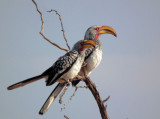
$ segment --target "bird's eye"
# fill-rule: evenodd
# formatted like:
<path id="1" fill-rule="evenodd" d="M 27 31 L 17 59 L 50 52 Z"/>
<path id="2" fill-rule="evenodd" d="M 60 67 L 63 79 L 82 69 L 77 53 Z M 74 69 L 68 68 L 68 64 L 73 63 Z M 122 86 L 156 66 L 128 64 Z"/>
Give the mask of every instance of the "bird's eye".
<path id="1" fill-rule="evenodd" d="M 85 43 L 83 41 L 79 44 L 83 45 Z"/>
<path id="2" fill-rule="evenodd" d="M 95 30 L 99 31 L 99 28 L 97 27 L 96 26 Z"/>

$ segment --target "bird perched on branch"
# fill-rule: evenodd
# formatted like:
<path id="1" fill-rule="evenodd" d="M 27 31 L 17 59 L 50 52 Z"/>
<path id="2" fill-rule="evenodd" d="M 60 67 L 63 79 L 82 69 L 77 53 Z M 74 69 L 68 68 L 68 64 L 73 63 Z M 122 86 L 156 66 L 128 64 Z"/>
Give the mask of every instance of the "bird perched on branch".
<path id="1" fill-rule="evenodd" d="M 111 34 L 115 36 L 116 38 L 117 36 L 116 31 L 112 28 L 108 26 L 99 26 L 95 25 L 97 26 L 93 26 L 89 28 L 88 29 L 85 34 L 84 39 L 85 40 L 90 40 L 94 41 L 96 45 L 95 48 L 91 48 L 93 47 L 87 49 L 85 53 L 85 60 L 86 66 L 83 67 L 83 71 L 82 68 L 78 75 L 82 77 L 84 77 L 84 75 L 89 76 L 89 75 L 93 69 L 95 69 L 100 63 L 102 59 L 102 47 L 101 43 L 99 39 L 99 36 L 103 34 Z M 82 40 L 78 41 L 73 47 L 72 50 L 76 50 L 78 47 L 78 45 L 84 40 Z M 74 86 L 78 84 L 80 80 L 76 80 L 72 82 L 72 86 L 73 84 Z M 84 73 L 85 70 L 85 75 Z"/>
<path id="2" fill-rule="evenodd" d="M 41 74 L 39 75 L 25 80 L 12 85 L 8 87 L 8 90 L 10 90 L 18 88 L 28 84 L 36 81 L 43 78 L 46 78 L 46 86 L 49 86 L 55 83 L 55 82 L 59 82 L 59 83 L 56 87 L 52 92 L 42 107 L 39 113 L 40 114 L 44 114 L 48 109 L 52 103 L 61 91 L 65 85 L 67 83 L 78 75 L 78 71 L 79 72 L 84 61 L 85 56 L 85 52 L 87 48 L 95 47 L 95 45 L 94 41 L 90 40 L 84 40 L 79 43 L 79 45 L 77 45 L 77 49 L 73 50 L 72 50 L 64 55 L 65 56 L 60 57 L 51 67 Z"/>

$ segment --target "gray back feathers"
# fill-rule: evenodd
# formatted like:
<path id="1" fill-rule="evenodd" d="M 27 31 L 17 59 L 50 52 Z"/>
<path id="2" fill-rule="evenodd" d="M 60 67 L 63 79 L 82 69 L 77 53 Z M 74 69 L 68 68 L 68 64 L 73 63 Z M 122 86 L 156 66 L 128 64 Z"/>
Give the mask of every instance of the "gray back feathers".
<path id="1" fill-rule="evenodd" d="M 46 84 L 47 85 L 51 85 L 57 81 L 57 79 L 58 79 L 65 73 L 69 70 L 76 61 L 79 55 L 79 53 L 75 50 L 73 50 L 67 53 L 63 56 L 58 59 L 53 65 L 49 72 L 49 76 L 47 81 Z"/>

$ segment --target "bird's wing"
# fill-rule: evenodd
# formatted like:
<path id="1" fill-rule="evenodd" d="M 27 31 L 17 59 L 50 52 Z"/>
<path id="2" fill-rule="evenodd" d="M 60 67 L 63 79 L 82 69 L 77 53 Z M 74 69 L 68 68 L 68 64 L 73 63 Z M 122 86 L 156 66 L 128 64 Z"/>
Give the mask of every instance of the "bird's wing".
<path id="1" fill-rule="evenodd" d="M 63 56 L 58 59 L 53 65 L 47 81 L 46 84 L 47 86 L 51 85 L 57 81 L 57 79 L 58 79 L 65 73 L 69 70 L 76 61 L 78 57 L 79 54 L 78 53 L 76 50 L 73 50 L 67 53 Z"/>
<path id="2" fill-rule="evenodd" d="M 44 104 L 39 112 L 39 114 L 43 115 L 49 108 L 58 95 L 61 91 L 65 85 L 65 83 L 59 83 L 52 92 L 49 96 Z"/>
<path id="3" fill-rule="evenodd" d="M 84 61 L 89 57 L 91 57 L 89 56 L 93 53 L 94 49 L 95 48 L 92 47 L 88 48 L 85 52 L 85 60 Z"/>

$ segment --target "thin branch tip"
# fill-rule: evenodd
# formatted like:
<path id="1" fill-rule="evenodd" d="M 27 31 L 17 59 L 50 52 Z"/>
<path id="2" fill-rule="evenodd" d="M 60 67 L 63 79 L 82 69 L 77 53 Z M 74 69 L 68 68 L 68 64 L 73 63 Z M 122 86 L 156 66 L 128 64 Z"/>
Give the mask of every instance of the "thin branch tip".
<path id="1" fill-rule="evenodd" d="M 110 96 L 108 96 L 104 101 L 103 99 L 103 103 L 107 102 L 110 98 Z"/>
<path id="2" fill-rule="evenodd" d="M 55 12 L 57 16 L 58 14 L 61 25 L 62 30 L 61 31 L 63 32 L 63 36 L 67 46 L 70 51 L 70 45 L 69 47 L 68 41 L 66 37 L 65 32 L 63 25 L 62 18 L 61 20 L 61 15 L 59 14 L 57 10 L 50 9 L 52 10 L 46 12 Z"/>
<path id="3" fill-rule="evenodd" d="M 69 119 L 65 114 L 64 117 L 64 118 Z"/>
<path id="4" fill-rule="evenodd" d="M 32 0 L 33 3 L 34 3 L 35 6 L 36 6 L 36 9 L 38 13 L 39 13 L 41 20 L 41 30 L 40 30 L 40 33 L 42 37 L 47 41 L 58 48 L 65 51 L 68 52 L 70 51 L 70 49 L 68 50 L 68 49 L 66 49 L 51 41 L 43 34 L 43 31 L 44 31 L 44 20 L 43 20 L 43 15 L 42 15 L 42 12 L 39 10 L 39 8 L 36 2 L 35 2 L 35 0 Z M 67 46 L 69 46 L 68 44 Z M 65 40 L 66 41 L 66 40 Z M 69 47 L 70 48 L 70 47 Z"/>

